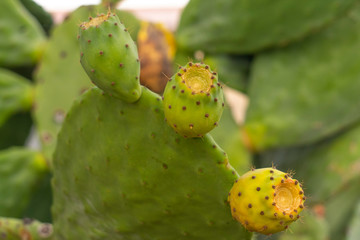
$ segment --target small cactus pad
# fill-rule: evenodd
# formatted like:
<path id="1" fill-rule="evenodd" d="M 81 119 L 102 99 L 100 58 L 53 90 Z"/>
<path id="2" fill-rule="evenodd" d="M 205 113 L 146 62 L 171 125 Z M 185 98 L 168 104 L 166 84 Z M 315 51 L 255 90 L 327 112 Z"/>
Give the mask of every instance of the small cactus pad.
<path id="1" fill-rule="evenodd" d="M 51 240 L 53 235 L 53 228 L 51 224 L 47 223 L 42 223 L 38 221 L 31 219 L 27 218 L 21 219 L 0 217 L 0 239 L 9 240 Z"/>
<path id="2" fill-rule="evenodd" d="M 229 194 L 228 198 L 230 202 L 231 210 L 233 217 L 243 225 L 246 229 L 268 235 L 282 231 L 288 228 L 289 224 L 297 220 L 300 216 L 299 214 L 304 207 L 305 196 L 298 180 L 292 179 L 290 175 L 272 168 L 263 168 L 250 171 L 243 175 L 236 181 Z"/>
<path id="3" fill-rule="evenodd" d="M 54 199 L 53 212 L 56 240 L 85 239 L 101 240 L 105 239 L 118 240 L 128 239 L 147 240 L 151 239 L 182 240 L 205 240 L 209 239 L 226 240 L 250 240 L 252 234 L 232 219 L 227 200 L 228 191 L 239 175 L 228 163 L 227 156 L 208 134 L 201 138 L 184 139 L 165 124 L 161 97 L 143 87 L 140 99 L 134 103 L 128 103 L 103 93 L 97 88 L 91 89 L 79 98 L 68 113 L 58 138 L 58 142 L 54 157 L 54 176 L 53 181 Z"/>
<path id="4" fill-rule="evenodd" d="M 135 44 L 127 30 L 115 14 L 109 12 L 106 15 L 102 14 L 95 18 L 90 18 L 90 21 L 80 25 L 80 31 L 79 36 L 81 56 L 81 63 L 91 80 L 100 88 L 113 96 L 128 102 L 133 102 L 139 99 L 141 94 L 140 79 L 140 62 L 138 58 L 138 52 Z"/>
<path id="5" fill-rule="evenodd" d="M 185 137 L 201 137 L 218 125 L 221 116 L 223 111 L 224 104 L 224 100 L 222 87 L 218 81 L 217 73 L 212 71 L 211 70 L 208 65 L 197 63 L 189 63 L 184 67 L 180 67 L 179 71 L 169 80 L 166 86 L 163 97 L 164 110 L 167 123 L 178 133 Z"/>

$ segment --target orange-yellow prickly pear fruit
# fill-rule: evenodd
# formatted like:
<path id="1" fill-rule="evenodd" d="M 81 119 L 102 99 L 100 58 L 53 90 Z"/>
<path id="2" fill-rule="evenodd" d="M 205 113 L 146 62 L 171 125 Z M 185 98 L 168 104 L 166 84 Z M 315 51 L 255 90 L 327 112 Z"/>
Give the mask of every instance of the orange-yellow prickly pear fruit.
<path id="1" fill-rule="evenodd" d="M 268 235 L 282 231 L 288 228 L 289 225 L 300 217 L 299 213 L 303 210 L 305 198 L 303 190 L 300 183 L 296 180 L 291 178 L 290 174 L 285 173 L 272 168 L 264 168 L 260 169 L 255 169 L 246 173 L 237 180 L 230 191 L 228 199 L 230 201 L 231 211 L 234 218 L 241 223 L 246 229 Z"/>

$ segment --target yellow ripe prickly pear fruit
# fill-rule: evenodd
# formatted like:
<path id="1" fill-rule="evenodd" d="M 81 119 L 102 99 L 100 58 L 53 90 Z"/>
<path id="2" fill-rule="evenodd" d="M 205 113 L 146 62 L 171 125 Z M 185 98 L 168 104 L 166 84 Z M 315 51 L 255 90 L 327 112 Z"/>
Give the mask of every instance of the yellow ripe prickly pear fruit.
<path id="1" fill-rule="evenodd" d="M 241 222 L 246 229 L 268 235 L 282 231 L 288 228 L 289 225 L 300 217 L 299 213 L 303 210 L 305 198 L 303 190 L 300 183 L 296 180 L 291 178 L 290 174 L 285 173 L 272 168 L 263 168 L 250 171 L 240 177 L 235 183 L 230 191 L 228 199 L 230 203 L 232 215 L 237 221 Z"/>

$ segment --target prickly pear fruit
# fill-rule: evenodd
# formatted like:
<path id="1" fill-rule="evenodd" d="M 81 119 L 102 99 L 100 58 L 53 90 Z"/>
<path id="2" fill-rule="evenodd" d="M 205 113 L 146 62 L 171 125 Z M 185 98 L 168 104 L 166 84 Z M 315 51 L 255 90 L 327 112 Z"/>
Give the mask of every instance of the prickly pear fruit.
<path id="1" fill-rule="evenodd" d="M 52 239 L 53 231 L 52 225 L 47 223 L 42 223 L 38 221 L 27 218 L 21 220 L 13 218 L 6 218 L 0 217 L 0 238 L 8 240 L 19 240 L 19 239 L 23 240 L 27 239 L 36 240 L 44 240 L 48 239 L 48 240 Z"/>
<path id="2" fill-rule="evenodd" d="M 168 78 L 167 76 L 172 76 L 174 72 L 172 64 L 175 52 L 175 39 L 172 33 L 161 24 L 158 24 L 142 21 L 141 24 L 137 39 L 137 43 L 141 67 L 140 83 L 156 93 L 162 94 L 165 88 Z"/>
<path id="3" fill-rule="evenodd" d="M 210 239 L 223 240 L 251 240 L 251 234 L 235 221 L 233 221 L 226 201 L 228 191 L 238 176 L 236 172 L 229 164 L 227 155 L 214 141 L 209 134 L 201 138 L 183 139 L 164 123 L 163 109 L 160 96 L 143 87 L 142 94 L 138 102 L 130 104 L 102 93 L 97 87 L 88 91 L 79 98 L 68 113 L 59 135 L 54 158 L 54 175 L 53 182 L 54 199 L 53 212 L 56 240 L 86 239 L 101 240 L 105 239 L 118 240 L 128 239 L 147 240 L 151 239 L 182 240 L 206 240 Z"/>
<path id="4" fill-rule="evenodd" d="M 210 131 L 216 126 L 217 126 L 223 111 L 224 101 L 222 87 L 218 81 L 217 72 L 212 72 L 208 65 L 197 63 L 189 63 L 184 67 L 180 67 L 179 71 L 169 80 L 166 86 L 163 97 L 164 110 L 167 123 L 178 133 L 185 137 L 200 137 Z"/>
<path id="5" fill-rule="evenodd" d="M 290 175 L 272 168 L 263 168 L 250 171 L 242 176 L 236 181 L 229 194 L 228 200 L 230 201 L 231 211 L 234 218 L 241 223 L 246 229 L 268 235 L 287 229 L 289 225 L 300 217 L 300 213 L 304 207 L 305 196 L 298 180 L 292 179 Z"/>
<path id="6" fill-rule="evenodd" d="M 100 88 L 106 92 L 127 102 L 133 102 L 139 99 L 141 92 L 139 76 L 140 76 L 140 66 L 137 48 L 128 31 L 115 14 L 109 12 L 105 15 L 103 14 L 95 18 L 90 18 L 90 21 L 83 23 L 80 27 L 80 32 L 79 36 L 81 55 L 81 63 L 91 80 Z"/>

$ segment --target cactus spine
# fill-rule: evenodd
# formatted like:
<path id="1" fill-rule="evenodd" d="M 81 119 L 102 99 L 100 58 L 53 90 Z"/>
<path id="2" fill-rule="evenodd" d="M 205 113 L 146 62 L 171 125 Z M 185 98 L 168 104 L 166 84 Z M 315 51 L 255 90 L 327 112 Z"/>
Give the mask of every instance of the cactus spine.
<path id="1" fill-rule="evenodd" d="M 189 63 L 184 67 L 180 67 L 179 71 L 168 81 L 164 92 L 163 99 L 165 115 L 167 123 L 178 133 L 185 137 L 201 137 L 218 125 L 224 106 L 224 101 L 222 87 L 218 81 L 217 73 L 212 71 L 211 70 L 208 65 L 197 63 Z"/>

